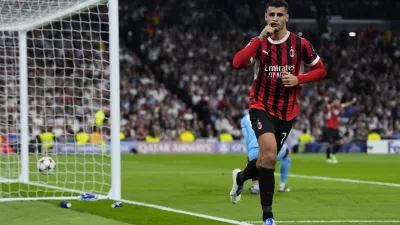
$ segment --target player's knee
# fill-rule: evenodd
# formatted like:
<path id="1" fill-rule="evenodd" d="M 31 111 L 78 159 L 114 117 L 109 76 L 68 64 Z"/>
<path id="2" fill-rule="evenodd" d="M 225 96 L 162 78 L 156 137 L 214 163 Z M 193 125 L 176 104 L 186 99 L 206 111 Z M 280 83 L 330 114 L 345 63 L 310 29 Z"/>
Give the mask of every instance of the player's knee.
<path id="1" fill-rule="evenodd" d="M 275 153 L 276 155 L 277 151 L 277 144 L 275 139 L 275 135 L 272 133 L 264 133 L 258 138 L 259 148 L 259 152 L 265 154 L 271 152 L 271 151 Z"/>
<path id="2" fill-rule="evenodd" d="M 276 154 L 270 153 L 269 154 L 265 154 L 264 157 L 263 161 L 267 162 L 266 163 L 266 164 L 271 165 L 275 165 L 276 163 Z"/>
<path id="3" fill-rule="evenodd" d="M 344 140 L 339 140 L 338 144 L 340 145 L 344 145 Z"/>
<path id="4" fill-rule="evenodd" d="M 259 161 L 257 161 L 258 167 L 267 168 L 275 168 L 276 162 L 276 154 L 271 151 L 272 152 L 266 153 L 265 153 L 259 156 Z"/>
<path id="5" fill-rule="evenodd" d="M 275 168 L 277 152 L 277 145 L 274 134 L 272 133 L 265 133 L 260 136 L 258 140 L 260 149 L 259 148 L 259 152 L 257 164 L 258 167 L 269 168 Z"/>

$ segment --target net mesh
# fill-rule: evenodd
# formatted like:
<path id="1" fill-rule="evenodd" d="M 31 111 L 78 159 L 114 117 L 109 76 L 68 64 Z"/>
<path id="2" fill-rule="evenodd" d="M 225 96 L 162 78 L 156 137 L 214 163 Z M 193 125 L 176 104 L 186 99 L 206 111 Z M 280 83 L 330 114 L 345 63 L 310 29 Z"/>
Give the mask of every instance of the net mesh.
<path id="1" fill-rule="evenodd" d="M 0 5 L 0 123 L 2 141 L 0 157 L 0 176 L 3 181 L 0 185 L 0 198 L 31 197 L 60 197 L 76 195 L 73 191 L 88 192 L 106 195 L 110 188 L 110 158 L 106 155 L 109 149 L 106 144 L 110 134 L 108 118 L 110 93 L 109 89 L 108 10 L 106 3 L 97 3 L 51 21 L 40 27 L 27 31 L 28 90 L 29 140 L 29 179 L 30 183 L 26 184 L 16 182 L 20 174 L 20 115 L 19 64 L 18 31 L 1 31 L 2 27 L 16 26 L 42 19 L 47 16 L 61 12 L 84 1 L 85 0 L 34 0 L 21 0 L 7 1 L 1 0 Z M 50 175 L 40 174 L 37 169 L 37 161 L 45 155 L 52 157 L 56 162 L 56 170 Z M 54 142 L 45 139 L 44 132 L 52 132 Z"/>

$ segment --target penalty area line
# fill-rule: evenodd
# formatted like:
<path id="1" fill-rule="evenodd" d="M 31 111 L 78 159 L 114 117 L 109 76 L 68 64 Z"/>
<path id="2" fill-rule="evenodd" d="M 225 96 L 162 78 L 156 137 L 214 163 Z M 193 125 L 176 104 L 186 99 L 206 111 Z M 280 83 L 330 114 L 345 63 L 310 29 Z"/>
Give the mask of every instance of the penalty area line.
<path id="1" fill-rule="evenodd" d="M 233 220 L 219 217 L 211 216 L 203 214 L 195 213 L 187 211 L 180 210 L 167 207 L 158 205 L 134 201 L 122 199 L 121 202 L 127 203 L 129 204 L 147 207 L 170 212 L 187 215 L 216 221 L 223 222 L 230 224 L 245 225 L 251 225 L 250 223 Z"/>

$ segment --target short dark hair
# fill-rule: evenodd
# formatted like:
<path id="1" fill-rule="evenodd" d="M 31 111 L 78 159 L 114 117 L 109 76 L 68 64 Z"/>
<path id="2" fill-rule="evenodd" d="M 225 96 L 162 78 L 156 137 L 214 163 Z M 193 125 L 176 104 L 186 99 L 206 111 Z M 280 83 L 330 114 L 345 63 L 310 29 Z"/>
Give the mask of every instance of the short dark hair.
<path id="1" fill-rule="evenodd" d="M 269 7 L 277 7 L 275 8 L 284 7 L 287 13 L 288 9 L 288 5 L 286 1 L 284 0 L 271 0 L 267 2 L 265 10 L 266 12 Z"/>

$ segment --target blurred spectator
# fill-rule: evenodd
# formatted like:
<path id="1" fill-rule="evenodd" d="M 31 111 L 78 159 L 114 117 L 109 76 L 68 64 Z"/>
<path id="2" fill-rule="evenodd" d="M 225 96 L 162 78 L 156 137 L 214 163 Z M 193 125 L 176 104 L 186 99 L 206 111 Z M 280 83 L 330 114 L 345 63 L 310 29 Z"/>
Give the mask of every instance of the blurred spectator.
<path id="1" fill-rule="evenodd" d="M 265 22 L 260 17 L 264 9 L 253 1 L 233 0 L 228 5 L 217 1 L 177 1 L 173 0 L 135 1 L 122 0 L 120 10 L 121 43 L 120 56 L 121 131 L 127 139 L 144 140 L 150 137 L 160 140 L 178 140 L 183 132 L 190 132 L 196 140 L 216 141 L 222 133 L 227 132 L 234 139 L 241 139 L 239 120 L 248 108 L 248 96 L 254 76 L 250 69 L 239 71 L 232 70 L 231 62 L 234 52 L 244 47 L 252 37 L 258 35 L 260 26 Z M 303 85 L 300 101 L 301 113 L 297 118 L 289 139 L 295 146 L 303 129 L 315 140 L 320 139 L 323 122 L 322 106 L 323 98 L 334 93 L 344 101 L 357 97 L 359 103 L 346 109 L 340 118 L 341 124 L 340 130 L 346 141 L 366 139 L 371 130 L 378 130 L 382 138 L 400 138 L 400 99 L 397 94 L 400 89 L 400 34 L 394 31 L 378 32 L 371 28 L 357 31 L 355 37 L 350 37 L 347 31 L 333 33 L 329 28 L 321 34 L 310 30 L 301 30 L 301 34 L 311 41 L 327 67 L 328 77 L 323 82 Z M 100 132 L 102 139 L 108 137 L 110 124 L 109 64 L 108 43 L 101 33 L 101 23 L 81 23 L 79 28 L 83 32 L 70 32 L 77 24 L 67 22 L 61 26 L 53 23 L 53 29 L 38 29 L 28 33 L 29 121 L 32 137 L 37 136 L 44 127 L 51 126 L 56 138 L 71 139 L 80 130 L 86 133 Z M 370 18 L 383 18 L 399 16 L 378 9 L 395 9 L 393 1 L 382 2 L 372 1 L 354 3 L 329 1 L 321 7 L 313 1 L 302 0 L 290 2 L 291 16 L 309 18 L 318 15 L 340 15 L 346 18 L 360 18 L 366 15 Z M 16 132 L 19 118 L 18 79 L 15 68 L 7 67 L 15 57 L 2 58 L 5 63 L 0 65 L 0 105 L 0 124 L 7 126 L 9 133 Z M 0 36 L 8 46 L 12 46 L 18 36 L 15 32 L 3 32 Z M 0 55 L 13 55 L 12 48 L 3 48 Z M 93 130 L 100 119 L 103 126 L 101 130 Z M 300 35 L 299 29 L 288 29 Z"/>
<path id="2" fill-rule="evenodd" d="M 170 79 L 177 83 L 177 88 L 190 97 L 188 104 L 196 106 L 201 102 L 206 104 L 210 120 L 216 132 L 208 132 L 214 137 L 223 130 L 227 131 L 236 139 L 240 138 L 239 119 L 247 109 L 248 95 L 253 78 L 250 70 L 234 71 L 231 66 L 231 59 L 235 51 L 245 46 L 252 36 L 258 34 L 256 29 L 244 21 L 257 21 L 257 14 L 248 13 L 253 10 L 258 11 L 254 4 L 241 1 L 233 1 L 234 12 L 227 10 L 228 6 L 205 2 L 185 1 L 177 3 L 173 1 L 160 1 L 157 7 L 144 3 L 138 8 L 129 8 L 128 12 L 141 10 L 143 18 L 151 18 L 154 13 L 159 15 L 157 26 L 150 20 L 142 20 L 130 21 L 127 25 L 139 21 L 138 27 L 152 26 L 155 30 L 151 35 L 143 35 L 139 50 L 151 67 L 160 81 Z M 398 116 L 392 115 L 399 101 L 396 97 L 396 90 L 400 88 L 399 75 L 399 59 L 400 55 L 399 34 L 392 32 L 381 33 L 369 29 L 357 31 L 356 37 L 350 37 L 347 32 L 323 34 L 323 39 L 314 32 L 306 30 L 302 31 L 302 35 L 315 42 L 315 47 L 326 64 L 328 71 L 328 79 L 318 84 L 307 84 L 303 86 L 304 97 L 300 98 L 301 113 L 297 118 L 297 126 L 302 130 L 306 129 L 315 140 L 320 139 L 323 124 L 322 103 L 323 97 L 334 93 L 340 96 L 343 102 L 357 96 L 360 103 L 347 109 L 341 117 L 341 132 L 347 141 L 366 138 L 369 130 L 378 128 L 382 130 L 383 137 L 392 137 L 395 128 L 400 126 Z M 329 8 L 330 13 L 347 12 L 340 10 L 332 2 L 325 6 Z M 296 12 L 309 12 L 303 7 L 312 4 L 295 4 Z M 363 8 L 355 11 L 365 13 L 361 10 L 370 10 L 375 16 L 374 7 L 367 4 Z M 239 16 L 245 19 L 241 22 L 235 19 Z M 242 4 L 244 7 L 234 7 L 235 4 Z M 183 118 L 190 118 L 189 111 Z"/>

